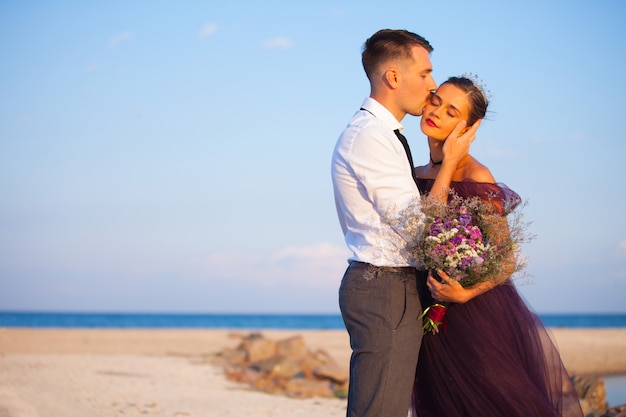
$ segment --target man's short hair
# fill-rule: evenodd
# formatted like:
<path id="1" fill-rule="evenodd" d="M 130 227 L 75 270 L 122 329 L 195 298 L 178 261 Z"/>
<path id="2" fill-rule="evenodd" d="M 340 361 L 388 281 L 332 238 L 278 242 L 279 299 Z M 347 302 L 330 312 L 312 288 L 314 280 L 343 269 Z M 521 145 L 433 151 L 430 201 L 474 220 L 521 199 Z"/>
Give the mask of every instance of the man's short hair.
<path id="1" fill-rule="evenodd" d="M 410 59 L 412 56 L 412 48 L 415 46 L 421 46 L 430 53 L 434 50 L 431 44 L 423 37 L 407 30 L 400 30 L 384 29 L 377 32 L 367 39 L 363 47 L 362 54 L 362 65 L 369 80 L 381 63 L 396 59 Z"/>

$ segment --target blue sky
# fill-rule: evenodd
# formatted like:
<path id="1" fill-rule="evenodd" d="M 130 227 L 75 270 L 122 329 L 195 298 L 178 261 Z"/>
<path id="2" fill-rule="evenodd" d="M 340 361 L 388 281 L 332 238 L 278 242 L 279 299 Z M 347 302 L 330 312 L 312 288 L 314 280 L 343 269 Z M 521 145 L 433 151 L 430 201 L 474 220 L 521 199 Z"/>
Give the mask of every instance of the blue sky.
<path id="1" fill-rule="evenodd" d="M 122 1 L 3 1 L 0 10 L 0 310 L 207 312 L 337 313 L 337 290 L 348 257 L 335 213 L 329 170 L 331 153 L 337 137 L 370 90 L 360 64 L 360 48 L 367 37 L 380 28 L 404 28 L 424 35 L 436 48 L 431 56 L 436 81 L 465 72 L 480 74 L 493 94 L 488 120 L 481 127 L 471 153 L 491 168 L 495 177 L 520 193 L 529 202 L 524 215 L 537 239 L 524 248 L 532 277 L 519 282 L 521 292 L 537 312 L 625 312 L 626 276 L 625 166 L 626 62 L 626 1 L 425 2 L 400 0 L 389 4 L 323 0 L 314 2 L 242 1 L 200 2 Z M 427 162 L 426 144 L 416 117 L 403 119 L 416 164 Z"/>

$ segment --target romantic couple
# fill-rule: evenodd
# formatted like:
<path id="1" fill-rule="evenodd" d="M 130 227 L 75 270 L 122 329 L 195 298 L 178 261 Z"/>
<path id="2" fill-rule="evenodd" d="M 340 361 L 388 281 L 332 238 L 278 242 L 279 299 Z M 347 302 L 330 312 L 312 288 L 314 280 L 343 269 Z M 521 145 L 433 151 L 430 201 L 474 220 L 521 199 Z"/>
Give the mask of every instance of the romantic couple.
<path id="1" fill-rule="evenodd" d="M 488 168 L 467 153 L 488 107 L 488 99 L 482 86 L 470 77 L 451 77 L 438 87 L 432 77 L 431 46 L 422 36 L 403 30 L 380 30 L 367 40 L 362 53 L 362 62 L 372 90 L 339 138 L 332 159 L 332 178 L 338 216 L 351 256 L 339 290 L 339 304 L 352 349 L 347 417 L 406 417 L 409 411 L 417 417 L 512 417 L 583 417 L 578 398 L 558 353 L 538 318 L 527 307 L 507 275 L 466 288 L 441 271 L 437 280 L 432 272 L 423 271 L 408 251 L 405 237 L 413 231 L 401 230 L 404 224 L 389 222 L 388 213 L 413 204 L 414 220 L 423 227 L 425 216 L 418 203 L 421 194 L 445 204 L 451 190 L 461 197 L 478 197 L 495 205 L 495 211 L 504 215 L 501 204 L 520 197 L 502 184 L 497 183 Z M 401 120 L 407 115 L 422 116 L 420 126 L 428 140 L 430 162 L 416 168 L 404 135 Z M 449 303 L 446 315 L 448 327 L 437 334 L 423 334 L 421 313 L 436 300 Z"/>

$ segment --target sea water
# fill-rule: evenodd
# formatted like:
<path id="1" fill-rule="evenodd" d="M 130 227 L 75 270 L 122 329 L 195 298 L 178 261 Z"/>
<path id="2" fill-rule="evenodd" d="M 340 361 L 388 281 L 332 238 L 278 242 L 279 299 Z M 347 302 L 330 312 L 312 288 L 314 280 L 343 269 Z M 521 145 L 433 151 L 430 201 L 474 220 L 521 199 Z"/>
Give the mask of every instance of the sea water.
<path id="1" fill-rule="evenodd" d="M 333 329 L 345 329 L 340 314 L 215 314 L 157 313 L 107 313 L 55 312 L 15 312 L 5 311 L 0 313 L 0 327 L 46 327 L 69 328 L 196 328 L 219 329 L 229 328 L 242 329 L 308 329 L 312 330 Z M 539 314 L 546 327 L 585 328 L 626 328 L 626 313 L 619 314 Z"/>

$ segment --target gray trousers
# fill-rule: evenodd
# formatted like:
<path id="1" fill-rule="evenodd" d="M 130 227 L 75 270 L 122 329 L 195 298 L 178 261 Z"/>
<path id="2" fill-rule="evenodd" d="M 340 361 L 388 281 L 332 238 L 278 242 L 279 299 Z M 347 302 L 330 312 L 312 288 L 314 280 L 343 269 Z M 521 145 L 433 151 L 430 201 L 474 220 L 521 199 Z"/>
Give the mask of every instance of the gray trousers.
<path id="1" fill-rule="evenodd" d="M 343 277 L 339 291 L 339 303 L 343 319 L 350 338 L 352 353 L 350 364 L 350 374 L 347 417 L 407 417 L 410 404 L 418 357 L 423 334 L 421 322 L 418 318 L 421 313 L 421 306 L 417 289 L 417 271 L 412 268 L 394 268 L 378 267 L 358 262 L 352 262 Z"/>

